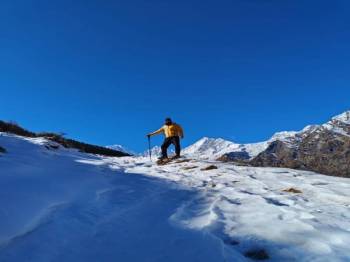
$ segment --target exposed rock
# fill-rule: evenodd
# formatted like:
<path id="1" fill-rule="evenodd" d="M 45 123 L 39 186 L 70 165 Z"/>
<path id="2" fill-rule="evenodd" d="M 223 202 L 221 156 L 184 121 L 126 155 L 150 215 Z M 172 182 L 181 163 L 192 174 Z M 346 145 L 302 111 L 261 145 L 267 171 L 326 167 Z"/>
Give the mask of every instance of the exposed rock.
<path id="1" fill-rule="evenodd" d="M 193 160 L 189 159 L 181 159 L 174 162 L 177 163 L 181 163 L 190 162 Z"/>
<path id="2" fill-rule="evenodd" d="M 346 113 L 334 118 L 326 124 L 319 126 L 312 126 L 295 135 L 295 139 L 287 141 L 275 141 L 270 144 L 267 149 L 251 160 L 250 164 L 254 166 L 261 166 L 282 167 L 309 170 L 329 175 L 337 176 L 350 177 L 350 122 L 346 117 Z"/>
<path id="3" fill-rule="evenodd" d="M 302 191 L 294 188 L 287 188 L 289 189 L 284 189 L 283 192 L 294 193 L 294 194 L 298 194 L 302 193 Z"/>
<path id="4" fill-rule="evenodd" d="M 242 152 L 233 152 L 227 153 L 217 159 L 219 161 L 228 162 L 237 161 L 248 160 L 250 159 L 250 155 L 245 151 L 240 151 Z"/>
<path id="5" fill-rule="evenodd" d="M 184 170 L 189 170 L 198 168 L 198 166 L 187 166 L 182 168 Z"/>
<path id="6" fill-rule="evenodd" d="M 290 147 L 285 143 L 281 141 L 276 141 L 271 143 L 269 147 L 250 162 L 254 166 L 262 166 L 277 167 L 300 168 L 304 168 L 303 163 L 299 162 L 298 157 L 297 159 L 298 153 L 298 149 Z"/>
<path id="7" fill-rule="evenodd" d="M 210 165 L 206 167 L 201 169 L 203 171 L 207 171 L 211 170 L 218 169 L 218 167 L 214 165 Z"/>

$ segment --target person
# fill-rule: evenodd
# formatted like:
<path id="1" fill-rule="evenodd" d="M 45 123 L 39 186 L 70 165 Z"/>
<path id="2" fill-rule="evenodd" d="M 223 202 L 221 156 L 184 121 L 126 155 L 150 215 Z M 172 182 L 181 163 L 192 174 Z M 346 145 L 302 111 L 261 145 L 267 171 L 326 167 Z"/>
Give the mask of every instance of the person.
<path id="1" fill-rule="evenodd" d="M 148 138 L 155 135 L 162 134 L 162 132 L 165 136 L 165 137 L 164 141 L 161 147 L 161 155 L 160 160 L 166 159 L 168 158 L 167 151 L 168 148 L 172 143 L 175 147 L 175 154 L 176 154 L 174 158 L 179 158 L 180 156 L 181 149 L 180 142 L 180 138 L 183 139 L 184 137 L 184 133 L 182 127 L 178 124 L 174 123 L 171 119 L 172 118 L 166 118 L 165 120 L 165 124 L 161 128 L 154 132 L 147 134 Z"/>

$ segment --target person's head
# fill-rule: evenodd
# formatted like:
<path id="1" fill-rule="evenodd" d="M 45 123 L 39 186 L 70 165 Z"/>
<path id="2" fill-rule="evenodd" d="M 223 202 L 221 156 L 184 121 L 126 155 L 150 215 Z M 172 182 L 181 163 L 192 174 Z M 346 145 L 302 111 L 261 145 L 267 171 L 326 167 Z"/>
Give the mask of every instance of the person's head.
<path id="1" fill-rule="evenodd" d="M 171 118 L 166 118 L 165 121 L 165 125 L 171 125 L 172 123 L 172 122 Z"/>

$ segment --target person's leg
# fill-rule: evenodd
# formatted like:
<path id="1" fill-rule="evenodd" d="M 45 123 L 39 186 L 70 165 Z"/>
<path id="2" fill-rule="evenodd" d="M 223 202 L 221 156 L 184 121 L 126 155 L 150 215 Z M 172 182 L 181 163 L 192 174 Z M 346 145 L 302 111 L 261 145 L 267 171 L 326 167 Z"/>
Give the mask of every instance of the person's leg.
<path id="1" fill-rule="evenodd" d="M 173 136 L 173 143 L 175 147 L 175 152 L 177 157 L 180 157 L 181 149 L 180 143 L 180 139 L 179 136 L 175 136 L 174 138 Z"/>
<path id="2" fill-rule="evenodd" d="M 161 147 L 162 154 L 161 158 L 165 158 L 169 157 L 167 155 L 167 150 L 170 145 L 172 142 L 171 138 L 165 138 L 165 139 Z"/>

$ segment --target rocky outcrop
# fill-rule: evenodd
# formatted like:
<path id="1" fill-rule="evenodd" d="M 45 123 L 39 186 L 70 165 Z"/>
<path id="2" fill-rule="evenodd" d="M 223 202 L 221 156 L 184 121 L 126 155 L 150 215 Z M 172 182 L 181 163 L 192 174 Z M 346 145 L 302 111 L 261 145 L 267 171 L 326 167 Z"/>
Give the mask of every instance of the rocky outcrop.
<path id="1" fill-rule="evenodd" d="M 334 118 L 330 121 L 323 125 L 307 128 L 295 135 L 295 139 L 286 141 L 274 141 L 266 149 L 253 159 L 249 161 L 252 166 L 261 166 L 282 167 L 309 170 L 329 175 L 337 176 L 350 177 L 350 112 L 346 112 Z"/>
<path id="2" fill-rule="evenodd" d="M 218 161 L 227 162 L 244 161 L 251 159 L 249 153 L 245 151 L 240 151 L 242 152 L 231 152 L 223 155 L 217 159 Z"/>

